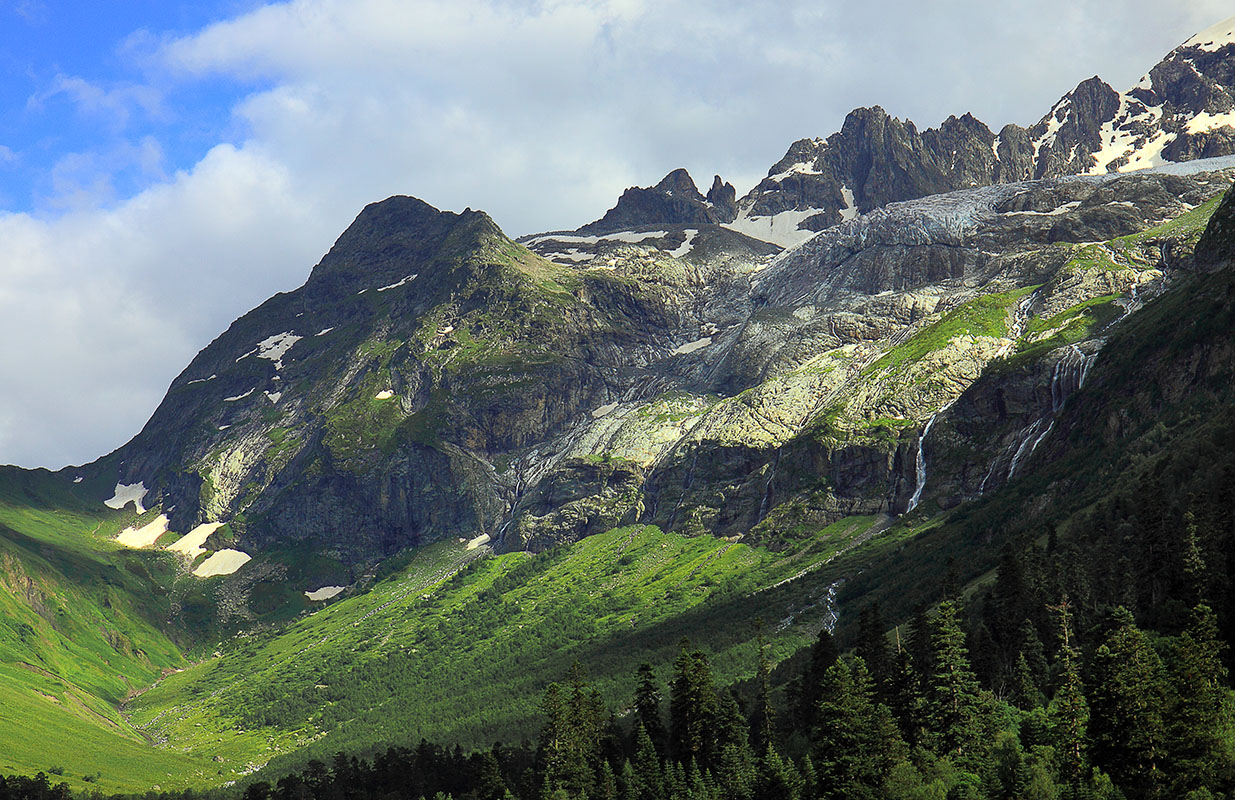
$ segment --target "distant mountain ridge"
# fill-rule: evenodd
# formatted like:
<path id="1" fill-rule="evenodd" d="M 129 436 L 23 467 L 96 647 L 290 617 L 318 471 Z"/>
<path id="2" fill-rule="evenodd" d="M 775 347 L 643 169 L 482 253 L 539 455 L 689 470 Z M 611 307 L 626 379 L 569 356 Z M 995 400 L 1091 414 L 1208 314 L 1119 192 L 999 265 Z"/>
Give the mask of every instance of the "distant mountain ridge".
<path id="1" fill-rule="evenodd" d="M 938 127 L 919 130 L 912 121 L 895 118 L 878 105 L 850 111 L 839 131 L 827 137 L 795 141 L 762 181 L 741 199 L 726 202 L 721 193 L 728 185 L 718 176 L 705 199 L 682 169 L 676 170 L 654 187 L 628 189 L 606 216 L 580 229 L 579 233 L 596 234 L 627 230 L 641 225 L 719 223 L 747 235 L 785 247 L 804 241 L 816 232 L 890 203 L 979 186 L 1072 175 L 1120 172 L 1235 153 L 1235 20 L 1234 16 L 1195 35 L 1173 50 L 1128 91 L 1120 93 L 1096 76 L 1081 82 L 1031 128 L 1008 124 L 997 133 L 972 115 L 951 116 Z"/>

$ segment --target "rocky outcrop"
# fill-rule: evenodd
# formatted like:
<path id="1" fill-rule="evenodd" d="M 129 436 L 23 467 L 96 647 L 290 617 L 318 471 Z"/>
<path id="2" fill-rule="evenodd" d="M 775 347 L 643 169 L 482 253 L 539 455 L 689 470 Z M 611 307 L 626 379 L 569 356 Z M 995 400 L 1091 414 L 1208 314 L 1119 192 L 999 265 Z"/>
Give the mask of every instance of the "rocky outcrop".
<path id="1" fill-rule="evenodd" d="M 615 205 L 602 218 L 579 229 L 578 234 L 588 235 L 630 230 L 647 225 L 667 224 L 674 225 L 706 225 L 730 222 L 736 214 L 736 190 L 717 175 L 706 198 L 700 193 L 686 170 L 678 169 L 671 172 L 656 185 L 648 188 L 633 187 L 626 190 Z"/>

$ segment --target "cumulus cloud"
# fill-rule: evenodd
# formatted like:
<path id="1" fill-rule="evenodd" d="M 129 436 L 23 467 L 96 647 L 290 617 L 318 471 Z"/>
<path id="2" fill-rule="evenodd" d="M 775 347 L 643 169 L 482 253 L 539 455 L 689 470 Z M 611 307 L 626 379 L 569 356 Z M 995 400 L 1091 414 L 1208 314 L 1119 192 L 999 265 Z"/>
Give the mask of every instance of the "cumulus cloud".
<path id="1" fill-rule="evenodd" d="M 88 460 L 117 446 L 139 429 L 172 378 L 228 322 L 276 291 L 294 288 L 364 204 L 395 193 L 414 194 L 444 209 L 484 208 L 511 234 L 577 226 L 602 215 L 625 186 L 650 184 L 680 165 L 705 184 L 717 171 L 745 190 L 798 138 L 828 135 L 853 106 L 876 104 L 925 126 L 970 110 L 996 128 L 1007 122 L 1032 123 L 1076 83 L 1096 73 L 1123 89 L 1189 34 L 1230 13 L 1219 1 L 1065 0 L 993 4 L 980 0 L 947 3 L 711 0 L 294 0 L 253 9 L 185 36 L 134 35 L 120 51 L 147 70 L 147 80 L 103 85 L 86 77 L 61 76 L 31 104 L 69 99 L 82 115 L 122 129 L 147 116 L 175 116 L 176 87 L 239 86 L 230 122 L 219 121 L 219 143 L 192 167 L 176 172 L 152 136 L 86 153 L 66 153 L 48 181 L 57 197 L 50 213 L 0 215 L 0 335 L 9 343 L 0 353 L 0 461 L 52 466 Z M 145 190 L 119 198 L 108 176 L 125 170 L 143 175 Z"/>

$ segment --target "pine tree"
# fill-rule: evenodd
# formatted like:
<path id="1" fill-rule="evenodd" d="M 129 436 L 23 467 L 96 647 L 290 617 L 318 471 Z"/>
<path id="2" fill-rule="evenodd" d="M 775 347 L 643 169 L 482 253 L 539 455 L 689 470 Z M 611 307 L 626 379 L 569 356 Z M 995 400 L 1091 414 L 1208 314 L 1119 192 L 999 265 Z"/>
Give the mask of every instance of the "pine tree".
<path id="1" fill-rule="evenodd" d="M 820 687 L 823 677 L 827 670 L 837 660 L 839 653 L 832 635 L 826 628 L 821 628 L 814 643 L 811 648 L 809 660 L 800 685 L 796 715 L 799 725 L 808 731 L 814 723 L 814 714 L 820 698 Z"/>
<path id="2" fill-rule="evenodd" d="M 636 691 L 634 707 L 637 715 L 658 753 L 663 757 L 665 754 L 667 737 L 664 725 L 661 708 L 661 692 L 651 664 L 644 661 L 638 668 L 638 683 Z"/>
<path id="3" fill-rule="evenodd" d="M 931 625 L 931 641 L 934 659 L 927 699 L 929 728 L 937 742 L 941 754 L 948 754 L 962 761 L 973 753 L 979 741 L 980 731 L 978 682 L 971 668 L 962 630 L 958 620 L 958 609 L 952 601 L 944 601 Z"/>
<path id="4" fill-rule="evenodd" d="M 1083 797 L 1089 769 L 1087 754 L 1087 732 L 1090 716 L 1080 672 L 1080 657 L 1073 643 L 1070 608 L 1067 597 L 1057 606 L 1053 607 L 1059 614 L 1061 647 L 1060 651 L 1061 683 L 1048 709 L 1059 762 L 1059 778 L 1064 788 L 1064 800 L 1079 800 Z"/>
<path id="5" fill-rule="evenodd" d="M 755 796 L 761 800 L 799 800 L 801 788 L 801 778 L 792 763 L 782 758 L 773 746 L 769 745 L 759 763 L 756 783 Z"/>
<path id="6" fill-rule="evenodd" d="M 824 800 L 875 798 L 894 761 L 903 754 L 904 746 L 890 713 L 885 706 L 874 704 L 870 678 L 860 657 L 840 660 L 825 673 L 812 741 L 812 758 L 818 797 Z"/>
<path id="7" fill-rule="evenodd" d="M 1217 789 L 1217 777 L 1232 766 L 1225 758 L 1222 738 L 1229 715 L 1225 686 L 1227 674 L 1222 662 L 1222 646 L 1218 634 L 1216 617 L 1208 605 L 1197 605 L 1192 611 L 1187 629 L 1179 636 L 1172 653 L 1169 674 L 1167 745 L 1171 783 L 1171 795 L 1181 797 L 1191 791 Z"/>
<path id="8" fill-rule="evenodd" d="M 687 652 L 684 646 L 674 665 L 674 679 L 671 687 L 670 710 L 670 748 L 675 760 L 683 765 L 693 759 L 705 767 L 711 767 L 714 753 L 714 725 L 718 716 L 717 700 L 709 663 L 702 651 Z"/>
<path id="9" fill-rule="evenodd" d="M 757 752 L 763 752 L 768 745 L 772 743 L 773 735 L 774 716 L 771 699 L 770 676 L 770 667 L 767 655 L 767 643 L 763 634 L 762 619 L 757 624 L 757 642 L 758 652 L 756 676 L 757 692 L 756 705 L 751 720 L 751 740 Z"/>
<path id="10" fill-rule="evenodd" d="M 631 778 L 628 782 L 628 794 L 635 800 L 666 800 L 665 789 L 665 781 L 661 761 L 650 738 L 640 722 L 636 721 L 634 758 Z"/>
<path id="11" fill-rule="evenodd" d="M 1161 661 L 1145 635 L 1136 625 L 1130 612 L 1120 606 L 1113 614 L 1114 627 L 1095 652 L 1092 663 L 1092 680 L 1089 694 L 1091 715 L 1090 731 L 1093 759 L 1130 798 L 1156 798 L 1162 796 L 1164 777 L 1161 769 L 1164 753 L 1165 726 L 1162 717 L 1165 695 Z"/>
<path id="12" fill-rule="evenodd" d="M 893 661 L 886 634 L 886 628 L 877 602 L 863 608 L 859 614 L 859 630 L 856 651 L 865 663 L 875 683 L 877 697 L 882 701 L 886 701 L 893 674 Z"/>

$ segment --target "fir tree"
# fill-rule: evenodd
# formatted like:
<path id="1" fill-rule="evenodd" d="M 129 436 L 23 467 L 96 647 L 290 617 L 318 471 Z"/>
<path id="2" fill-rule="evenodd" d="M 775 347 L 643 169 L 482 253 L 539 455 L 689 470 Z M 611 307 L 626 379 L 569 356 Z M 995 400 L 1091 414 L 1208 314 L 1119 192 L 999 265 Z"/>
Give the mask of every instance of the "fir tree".
<path id="1" fill-rule="evenodd" d="M 684 764 L 694 759 L 706 767 L 711 767 L 714 748 L 714 726 L 717 716 L 717 700 L 709 663 L 702 651 L 687 652 L 684 646 L 675 663 L 670 703 L 670 733 L 671 751 L 675 760 Z"/>
<path id="2" fill-rule="evenodd" d="M 658 753 L 663 757 L 666 749 L 666 735 L 661 708 L 661 692 L 651 664 L 644 661 L 638 668 L 638 684 L 636 690 L 634 708 L 637 715 Z"/>
<path id="3" fill-rule="evenodd" d="M 1080 658 L 1073 642 L 1069 602 L 1066 597 L 1055 609 L 1059 615 L 1061 649 L 1060 654 L 1061 682 L 1048 708 L 1059 764 L 1059 778 L 1064 787 L 1064 800 L 1080 800 L 1083 796 L 1088 774 L 1087 741 L 1089 718 L 1089 710 L 1080 673 Z"/>
<path id="4" fill-rule="evenodd" d="M 1162 717 L 1165 695 L 1161 661 L 1145 635 L 1135 624 L 1131 613 L 1121 607 L 1113 613 L 1114 627 L 1095 652 L 1092 663 L 1092 680 L 1089 694 L 1091 715 L 1090 732 L 1093 759 L 1130 798 L 1156 798 L 1162 796 L 1164 779 L 1161 769 L 1164 753 L 1165 726 Z"/>
<path id="5" fill-rule="evenodd" d="M 1222 646 L 1218 636 L 1216 616 L 1207 605 L 1199 605 L 1192 609 L 1188 627 L 1179 637 L 1173 649 L 1169 677 L 1167 744 L 1172 795 L 1181 797 L 1192 791 L 1216 789 L 1218 776 L 1231 767 L 1225 755 L 1222 738 L 1228 719 L 1228 706 L 1225 687 L 1226 671 L 1222 663 Z"/>
<path id="6" fill-rule="evenodd" d="M 927 713 L 928 725 L 938 744 L 940 752 L 961 759 L 971 755 L 979 742 L 980 731 L 978 682 L 971 668 L 963 634 L 958 621 L 958 609 L 952 601 L 944 601 L 931 625 L 931 639 L 934 661 L 927 699 Z"/>

